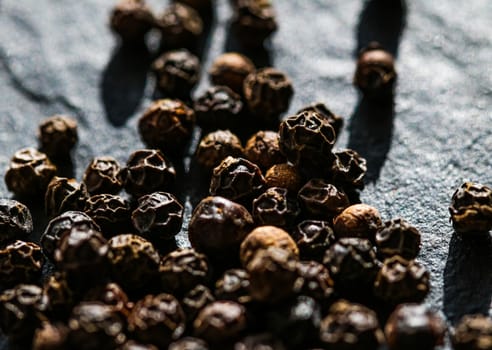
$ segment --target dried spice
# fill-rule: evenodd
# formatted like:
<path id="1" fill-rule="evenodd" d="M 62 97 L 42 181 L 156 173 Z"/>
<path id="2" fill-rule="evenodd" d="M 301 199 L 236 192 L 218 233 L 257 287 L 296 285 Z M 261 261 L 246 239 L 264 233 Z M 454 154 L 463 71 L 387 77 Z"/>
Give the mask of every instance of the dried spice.
<path id="1" fill-rule="evenodd" d="M 304 220 L 297 225 L 296 229 L 293 230 L 292 235 L 299 249 L 301 258 L 304 259 L 310 259 L 321 262 L 326 251 L 336 240 L 336 238 L 329 222 L 325 221 L 311 220 Z"/>
<path id="2" fill-rule="evenodd" d="M 129 300 L 128 296 L 118 284 L 110 282 L 112 283 L 108 283 L 96 286 L 88 291 L 82 298 L 83 301 L 87 301 L 100 302 L 104 304 L 112 306 L 116 312 L 120 313 L 123 318 L 127 317 L 133 305 Z"/>
<path id="3" fill-rule="evenodd" d="M 45 210 L 48 218 L 53 218 L 67 211 L 83 211 L 89 195 L 83 183 L 78 183 L 75 179 L 71 179 L 62 177 L 54 176 L 48 185 L 45 196 Z"/>
<path id="4" fill-rule="evenodd" d="M 49 276 L 43 285 L 43 300 L 46 305 L 46 315 L 52 320 L 67 320 L 71 313 L 72 309 L 79 297 L 79 292 L 72 289 L 67 279 L 66 273 L 56 272 L 53 275 Z"/>
<path id="5" fill-rule="evenodd" d="M 30 211 L 28 207 L 18 201 L 11 199 L 0 198 L 0 244 L 1 244 L 18 239 L 25 239 L 33 230 L 33 223 Z"/>
<path id="6" fill-rule="evenodd" d="M 67 348 L 68 327 L 61 323 L 53 323 L 46 321 L 41 324 L 40 328 L 36 329 L 33 337 L 32 346 L 32 350 L 63 350 Z"/>
<path id="7" fill-rule="evenodd" d="M 215 85 L 219 85 L 226 86 L 236 93 L 241 95 L 243 92 L 243 82 L 247 75 L 255 71 L 255 67 L 252 61 L 247 57 L 239 53 L 231 52 L 230 53 L 226 53 L 219 56 L 214 60 L 209 71 L 210 80 Z"/>
<path id="8" fill-rule="evenodd" d="M 245 158 L 256 164 L 262 169 L 267 169 L 276 164 L 283 163 L 285 162 L 285 158 L 280 151 L 279 144 L 279 136 L 278 132 L 270 131 L 259 131 L 249 138 L 244 149 Z"/>
<path id="9" fill-rule="evenodd" d="M 287 349 L 280 340 L 275 337 L 269 333 L 262 333 L 258 334 L 249 335 L 238 341 L 234 346 L 234 350 L 256 350 L 260 349 L 269 350 L 285 350 Z"/>
<path id="10" fill-rule="evenodd" d="M 209 350 L 209 348 L 206 343 L 206 342 L 201 339 L 192 337 L 185 337 L 183 338 L 170 344 L 168 348 L 168 350 Z"/>
<path id="11" fill-rule="evenodd" d="M 33 283 L 41 275 L 41 271 L 44 261 L 44 256 L 40 248 L 37 244 L 30 242 L 26 242 L 19 240 L 17 240 L 0 250 L 0 284 L 5 287 L 11 287 L 17 284 L 24 283 Z"/>
<path id="12" fill-rule="evenodd" d="M 199 164 L 208 169 L 212 169 L 220 164 L 223 160 L 229 156 L 236 157 L 234 158 L 243 156 L 243 150 L 240 139 L 234 134 L 228 130 L 217 130 L 204 136 L 201 140 L 196 151 L 196 159 Z"/>
<path id="13" fill-rule="evenodd" d="M 115 158 L 108 156 L 103 156 L 101 157 L 95 157 L 90 163 L 86 169 L 83 176 L 83 182 L 85 185 L 87 190 L 91 195 L 107 193 L 108 194 L 118 194 L 122 188 L 123 184 L 119 175 L 121 168 L 120 164 Z"/>
<path id="14" fill-rule="evenodd" d="M 175 2 L 167 7 L 161 15 L 156 19 L 156 25 L 161 33 L 161 46 L 167 49 L 181 48 L 185 47 L 189 48 L 194 46 L 201 35 L 203 31 L 203 22 L 199 13 L 192 8 L 180 2 Z"/>
<path id="15" fill-rule="evenodd" d="M 70 156 L 70 152 L 76 144 L 78 140 L 77 127 L 77 121 L 71 117 L 63 115 L 56 115 L 43 120 L 38 127 L 38 137 L 41 151 L 47 154 L 49 158 L 53 160 L 60 159 L 65 159 Z"/>
<path id="16" fill-rule="evenodd" d="M 265 40 L 273 33 L 277 30 L 278 26 L 274 9 L 272 5 L 271 1 L 243 0 L 234 0 L 235 10 L 235 16 L 233 22 L 238 40 L 244 45 L 252 47 L 262 46 Z"/>
<path id="17" fill-rule="evenodd" d="M 482 315 L 476 314 L 474 315 L 465 315 L 457 325 L 452 333 L 452 343 L 455 350 L 487 350 L 491 348 L 492 344 L 492 318 Z"/>
<path id="18" fill-rule="evenodd" d="M 321 303 L 326 304 L 334 297 L 334 282 L 331 278 L 328 269 L 321 264 L 314 261 L 302 261 L 297 264 L 298 276 L 294 287 L 297 294 L 311 297 Z"/>
<path id="19" fill-rule="evenodd" d="M 350 205 L 349 199 L 343 190 L 338 189 L 337 187 L 323 179 L 315 178 L 308 181 L 298 192 L 298 199 L 307 217 L 311 219 L 317 219 L 330 221 Z"/>
<path id="20" fill-rule="evenodd" d="M 208 287 L 198 284 L 194 288 L 190 288 L 188 292 L 184 296 L 181 302 L 184 311 L 187 319 L 187 324 L 191 325 L 194 321 L 199 312 L 206 306 L 216 300 L 214 296 Z"/>
<path id="21" fill-rule="evenodd" d="M 398 255 L 406 259 L 414 259 L 418 254 L 420 250 L 421 237 L 420 233 L 417 229 L 401 218 L 397 218 L 390 221 L 385 222 L 376 233 L 376 242 L 378 255 L 384 258 L 388 258 L 393 256 Z"/>
<path id="22" fill-rule="evenodd" d="M 215 288 L 215 294 L 218 299 L 223 300 L 231 300 L 243 304 L 245 304 L 251 301 L 249 275 L 247 271 L 242 269 L 230 269 L 225 271 L 223 275 L 216 281 Z"/>
<path id="23" fill-rule="evenodd" d="M 300 110 L 295 114 L 298 114 L 304 112 L 315 112 L 326 119 L 333 128 L 335 132 L 337 138 L 340 133 L 342 128 L 344 124 L 344 119 L 340 116 L 333 113 L 324 103 L 318 102 L 305 107 Z"/>
<path id="24" fill-rule="evenodd" d="M 268 189 L 253 201 L 253 209 L 252 213 L 255 221 L 258 225 L 272 225 L 283 228 L 289 228 L 296 224 L 295 223 L 297 218 L 300 213 L 300 209 L 296 198 L 288 193 L 288 190 L 284 188 L 274 187 Z"/>
<path id="25" fill-rule="evenodd" d="M 114 235 L 128 230 L 130 219 L 130 205 L 128 201 L 121 196 L 108 194 L 101 194 L 92 196 L 87 200 L 84 212 L 91 217 L 100 227 L 105 237 L 109 238 Z"/>
<path id="26" fill-rule="evenodd" d="M 297 193 L 301 187 L 301 177 L 295 166 L 288 163 L 283 163 L 279 164 L 274 165 L 266 171 L 265 175 L 266 187 L 281 187 L 286 189 L 293 193 Z"/>
<path id="27" fill-rule="evenodd" d="M 354 237 L 368 239 L 374 242 L 376 233 L 382 225 L 381 217 L 378 210 L 374 207 L 364 204 L 356 204 L 348 207 L 335 218 L 334 223 L 334 231 L 337 238 L 350 237 Z"/>
<path id="28" fill-rule="evenodd" d="M 340 186 L 348 192 L 352 192 L 358 189 L 364 189 L 364 180 L 367 170 L 367 164 L 366 159 L 360 156 L 356 151 L 349 149 L 345 150 L 334 152 L 335 158 L 331 170 L 331 181 Z"/>
<path id="29" fill-rule="evenodd" d="M 152 12 L 143 0 L 120 0 L 120 2 L 114 7 L 110 16 L 110 26 L 113 31 L 118 34 L 124 44 L 137 45 L 143 45 L 145 36 L 150 30 L 154 23 L 154 18 Z"/>

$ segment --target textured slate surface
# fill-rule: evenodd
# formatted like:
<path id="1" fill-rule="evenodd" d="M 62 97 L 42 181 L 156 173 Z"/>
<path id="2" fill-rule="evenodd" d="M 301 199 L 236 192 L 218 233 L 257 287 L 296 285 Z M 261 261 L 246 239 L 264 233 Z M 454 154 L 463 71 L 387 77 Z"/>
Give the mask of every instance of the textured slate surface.
<path id="1" fill-rule="evenodd" d="M 492 243 L 489 236 L 481 240 L 463 240 L 454 233 L 448 219 L 447 207 L 454 189 L 467 179 L 492 185 L 492 37 L 489 32 L 492 21 L 492 4 L 489 0 L 443 1 L 412 0 L 402 6 L 396 1 L 366 1 L 356 0 L 334 1 L 313 0 L 305 1 L 281 0 L 275 2 L 279 14 L 280 29 L 273 39 L 268 51 L 255 54 L 258 65 L 271 64 L 287 72 L 292 78 L 296 92 L 289 112 L 313 101 L 324 101 L 336 112 L 346 117 L 346 124 L 337 147 L 351 147 L 363 154 L 369 161 L 368 185 L 361 195 L 362 201 L 378 207 L 384 218 L 404 217 L 420 229 L 423 236 L 423 248 L 419 260 L 432 272 L 432 290 L 426 301 L 436 310 L 441 310 L 452 324 L 464 313 L 489 311 L 492 292 Z M 79 123 L 80 142 L 73 154 L 74 167 L 63 171 L 80 179 L 85 167 L 94 155 L 111 155 L 124 162 L 132 150 L 143 147 L 136 130 L 137 117 L 152 99 L 154 81 L 147 71 L 152 54 L 132 55 L 121 51 L 107 27 L 107 16 L 113 1 L 0 0 L 0 173 L 3 177 L 9 158 L 19 147 L 36 146 L 36 126 L 43 117 L 56 113 L 67 113 L 76 117 Z M 371 40 L 379 40 L 398 56 L 399 79 L 394 109 L 372 111 L 351 86 L 356 50 Z M 228 30 L 231 11 L 226 0 L 219 1 L 202 56 L 205 70 L 219 53 L 236 48 Z M 187 160 L 179 166 L 182 180 L 178 187 L 181 199 L 187 202 L 187 215 L 191 213 L 193 199 L 204 189 L 198 184 L 200 177 Z M 45 224 L 41 215 L 35 215 L 36 236 L 42 231 Z M 196 92 L 200 93 L 209 84 L 205 74 Z M 0 181 L 0 197 L 11 196 Z M 152 1 L 156 10 L 162 10 L 166 2 Z M 186 244 L 185 228 L 180 243 Z M 40 209 L 33 206 L 33 211 L 39 214 Z"/>

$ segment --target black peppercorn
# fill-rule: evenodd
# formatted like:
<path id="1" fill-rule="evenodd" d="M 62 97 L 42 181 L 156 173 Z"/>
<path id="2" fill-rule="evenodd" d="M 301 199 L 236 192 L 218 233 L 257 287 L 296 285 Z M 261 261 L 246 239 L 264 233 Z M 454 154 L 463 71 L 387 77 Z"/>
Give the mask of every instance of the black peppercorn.
<path id="1" fill-rule="evenodd" d="M 175 196 L 169 193 L 163 192 L 156 192 L 138 198 L 138 206 L 133 212 L 131 216 L 132 221 L 135 228 L 140 234 L 146 237 L 152 242 L 157 244 L 174 238 L 176 234 L 180 231 L 183 219 L 183 207 Z"/>
<path id="2" fill-rule="evenodd" d="M 468 234 L 480 234 L 492 230 L 492 189 L 484 185 L 478 183 L 466 182 L 457 189 L 453 195 L 451 204 L 449 208 L 454 229 L 459 233 Z"/>
<path id="3" fill-rule="evenodd" d="M 288 110 L 294 92 L 290 78 L 284 73 L 274 68 L 269 67 L 260 69 L 257 71 L 248 75 L 244 80 L 243 87 L 244 97 L 247 103 L 250 112 L 261 119 L 265 124 L 274 125 L 278 124 L 278 119 L 280 115 Z"/>
<path id="4" fill-rule="evenodd" d="M 234 134 L 228 130 L 218 130 L 205 135 L 201 140 L 196 151 L 196 158 L 199 164 L 208 169 L 212 169 L 220 164 L 223 160 L 229 156 L 236 157 L 241 157 L 243 154 L 243 150 L 240 139 Z"/>
<path id="5" fill-rule="evenodd" d="M 70 152 L 78 141 L 77 128 L 77 124 L 76 120 L 70 117 L 62 115 L 56 115 L 43 120 L 40 124 L 38 130 L 38 137 L 40 146 L 40 150 L 48 155 L 50 159 L 54 160 L 59 159 L 64 159 L 69 158 Z"/>
<path id="6" fill-rule="evenodd" d="M 215 299 L 212 293 L 209 288 L 203 285 L 199 284 L 194 287 L 194 288 L 189 290 L 184 296 L 181 302 L 183 309 L 185 313 L 188 325 L 192 325 L 196 317 L 201 310 L 207 305 L 215 301 Z"/>
<path id="7" fill-rule="evenodd" d="M 25 148 L 16 152 L 10 161 L 9 167 L 5 174 L 5 182 L 9 191 L 20 197 L 28 197 L 35 198 L 40 195 L 44 195 L 49 182 L 56 173 L 58 169 L 51 162 L 45 154 L 38 151 L 33 148 Z"/>
<path id="8" fill-rule="evenodd" d="M 25 239 L 33 230 L 33 223 L 31 213 L 27 206 L 15 200 L 10 199 L 0 198 L 0 246 L 7 242 L 17 239 Z"/>
<path id="9" fill-rule="evenodd" d="M 384 49 L 377 43 L 373 42 L 361 51 L 358 58 L 356 70 L 353 83 L 366 96 L 373 99 L 382 98 L 389 96 L 393 93 L 395 83 L 397 78 L 397 74 L 395 70 L 394 59 L 393 55 Z"/>
<path id="10" fill-rule="evenodd" d="M 354 237 L 368 239 L 374 242 L 376 233 L 382 225 L 381 217 L 377 209 L 371 206 L 364 204 L 356 204 L 348 207 L 335 218 L 334 223 L 334 231 L 337 238 Z"/>
<path id="11" fill-rule="evenodd" d="M 285 188 L 292 193 L 297 193 L 301 187 L 302 183 L 301 177 L 296 167 L 288 163 L 283 163 L 279 164 L 274 165 L 266 171 L 265 175 L 266 187 L 280 187 Z"/>
<path id="12" fill-rule="evenodd" d="M 294 225 L 297 218 L 300 213 L 300 209 L 296 198 L 288 193 L 288 189 L 277 187 L 268 188 L 268 189 L 253 201 L 253 209 L 252 214 L 256 224 L 261 225 L 272 225 L 283 228 L 289 228 Z"/>
<path id="13" fill-rule="evenodd" d="M 131 154 L 127 162 L 126 167 L 122 170 L 121 174 L 126 192 L 134 196 L 139 197 L 146 194 L 159 191 L 165 191 L 173 185 L 176 177 L 176 172 L 173 166 L 159 150 L 149 149 L 143 149 L 135 151 Z"/>
<path id="14" fill-rule="evenodd" d="M 139 341 L 156 345 L 161 349 L 166 348 L 174 340 L 178 339 L 185 332 L 185 315 L 177 299 L 169 294 L 160 294 L 158 295 L 148 295 L 136 303 L 128 319 L 128 330 Z"/>
<path id="15" fill-rule="evenodd" d="M 214 5 L 214 0 L 172 0 L 175 2 L 179 2 L 187 5 L 193 8 L 200 13 L 206 14 L 210 12 L 212 9 L 213 3 Z"/>
<path id="16" fill-rule="evenodd" d="M 242 54 L 234 52 L 226 53 L 219 56 L 215 59 L 209 71 L 210 79 L 214 85 L 219 85 L 226 86 L 236 93 L 241 95 L 243 92 L 243 82 L 247 75 L 255 71 L 255 67 L 252 61 Z"/>
<path id="17" fill-rule="evenodd" d="M 67 211 L 83 211 L 89 195 L 83 183 L 78 183 L 75 179 L 71 179 L 55 176 L 52 179 L 48 185 L 45 195 L 45 210 L 48 218 L 53 218 Z"/>
<path id="18" fill-rule="evenodd" d="M 334 295 L 334 283 L 330 276 L 328 269 L 321 264 L 314 261 L 302 261 L 297 264 L 298 277 L 294 287 L 297 294 L 311 297 L 324 305 L 331 301 Z"/>
<path id="19" fill-rule="evenodd" d="M 133 340 L 128 340 L 130 341 L 125 342 L 122 346 L 117 349 L 120 350 L 157 350 L 159 349 L 155 346 L 151 344 L 142 344 L 137 342 Z"/>
<path id="20" fill-rule="evenodd" d="M 108 238 L 116 234 L 127 231 L 130 223 L 130 205 L 128 201 L 121 196 L 108 194 L 101 194 L 97 195 L 93 195 L 86 200 L 85 213 L 91 217 L 100 227 L 104 236 Z"/>
<path id="21" fill-rule="evenodd" d="M 70 315 L 74 305 L 80 296 L 79 290 L 74 290 L 69 284 L 66 273 L 56 272 L 48 278 L 43 285 L 43 297 L 46 304 L 46 315 L 52 320 L 57 320 L 66 321 Z"/>
<path id="22" fill-rule="evenodd" d="M 5 287 L 11 287 L 17 284 L 24 283 L 33 283 L 41 275 L 41 271 L 44 261 L 44 257 L 40 247 L 36 244 L 31 242 L 25 242 L 17 239 L 16 241 L 8 245 L 4 248 L 0 250 L 0 284 Z"/>
<path id="23" fill-rule="evenodd" d="M 198 97 L 194 103 L 194 107 L 196 114 L 198 125 L 206 130 L 224 129 L 228 129 L 239 132 L 244 125 L 243 114 L 242 115 L 243 104 L 239 95 L 234 92 L 229 88 L 225 86 L 212 86 L 205 91 L 202 95 Z"/>
<path id="24" fill-rule="evenodd" d="M 261 333 L 259 334 L 249 335 L 245 337 L 239 341 L 234 345 L 234 350 L 259 350 L 257 349 L 266 350 L 286 350 L 286 348 L 281 341 L 269 333 Z"/>
<path id="25" fill-rule="evenodd" d="M 98 157 L 93 159 L 86 169 L 83 176 L 83 182 L 91 195 L 107 193 L 108 194 L 115 194 L 119 193 L 123 186 L 121 179 L 118 175 L 121 170 L 119 162 L 112 157 L 108 156 Z"/>
<path id="26" fill-rule="evenodd" d="M 350 206 L 350 202 L 345 192 L 339 189 L 334 185 L 329 183 L 323 179 L 315 178 L 310 180 L 302 187 L 298 193 L 298 199 L 307 217 L 311 219 L 318 219 L 331 221 L 346 208 Z"/>
<path id="27" fill-rule="evenodd" d="M 191 48 L 195 45 L 197 41 L 202 34 L 203 30 L 203 22 L 201 17 L 198 12 L 191 7 L 179 2 L 177 2 L 168 6 L 164 11 L 157 19 L 156 24 L 161 33 L 161 44 L 163 48 L 168 49 L 183 48 L 181 47 Z"/>
<path id="28" fill-rule="evenodd" d="M 231 300 L 242 304 L 246 304 L 250 302 L 251 298 L 249 290 L 250 288 L 249 276 L 248 272 L 242 269 L 230 269 L 225 271 L 221 278 L 216 281 L 215 288 L 215 294 L 218 299 L 225 300 Z"/>
<path id="29" fill-rule="evenodd" d="M 401 218 L 397 218 L 390 221 L 385 222 L 376 233 L 376 242 L 378 255 L 384 258 L 387 258 L 396 255 L 398 255 L 406 259 L 414 259 L 419 253 L 421 240 L 419 231 L 417 229 Z"/>
<path id="30" fill-rule="evenodd" d="M 88 291 L 82 298 L 83 301 L 99 302 L 113 307 L 114 311 L 120 313 L 122 317 L 126 319 L 129 314 L 130 310 L 133 305 L 129 300 L 128 296 L 118 284 L 114 283 L 108 283 L 96 286 Z"/>
<path id="31" fill-rule="evenodd" d="M 41 325 L 35 332 L 33 338 L 32 346 L 32 350 L 63 350 L 67 348 L 68 327 L 61 323 L 52 323 L 47 321 L 43 321 Z"/>
<path id="32" fill-rule="evenodd" d="M 298 224 L 295 230 L 293 230 L 292 235 L 299 249 L 301 258 L 304 259 L 312 259 L 316 261 L 322 261 L 325 252 L 336 240 L 334 233 L 328 221 L 306 220 Z"/>
<path id="33" fill-rule="evenodd" d="M 324 103 L 318 102 L 305 107 L 300 110 L 295 114 L 298 114 L 307 111 L 315 112 L 326 119 L 333 128 L 335 133 L 337 139 L 339 135 L 344 123 L 344 119 L 341 117 L 333 113 Z"/>
<path id="34" fill-rule="evenodd" d="M 188 107 L 182 102 L 178 100 L 166 99 L 154 101 L 139 120 L 138 126 L 140 135 L 147 147 L 159 149 L 167 154 L 179 154 L 185 147 L 191 136 L 195 121 L 195 115 L 192 109 Z"/>
<path id="35" fill-rule="evenodd" d="M 265 170 L 276 164 L 283 163 L 286 161 L 284 155 L 280 152 L 279 143 L 279 136 L 278 132 L 270 131 L 258 131 L 257 133 L 250 137 L 245 146 L 244 151 L 245 158 L 259 166 L 260 168 Z"/>
<path id="36" fill-rule="evenodd" d="M 435 313 L 427 309 L 424 305 L 410 304 L 402 304 L 393 312 L 389 318 L 385 327 L 385 333 L 388 345 L 390 350 L 412 350 L 417 349 L 428 350 L 432 350 L 438 345 L 443 345 L 444 341 L 445 327 L 444 321 Z"/>
<path id="37" fill-rule="evenodd" d="M 150 31 L 154 23 L 154 17 L 149 7 L 145 4 L 144 0 L 120 0 L 120 2 L 114 7 L 110 16 L 110 27 L 120 37 L 124 44 L 137 45 L 143 44 L 145 35 Z"/>
<path id="38" fill-rule="evenodd" d="M 475 315 L 465 315 L 459 322 L 452 333 L 452 342 L 454 350 L 490 350 L 492 343 L 492 319 L 486 316 L 477 314 Z"/>
<path id="39" fill-rule="evenodd" d="M 206 342 L 200 339 L 192 337 L 186 337 L 170 344 L 168 348 L 168 350 L 209 350 L 209 348 L 206 343 Z"/>
<path id="40" fill-rule="evenodd" d="M 235 0 L 235 11 L 236 13 L 233 22 L 237 36 L 241 43 L 244 45 L 252 47 L 262 46 L 264 41 L 273 33 L 277 30 L 278 26 L 276 21 L 275 14 L 271 1 L 245 0 Z"/>
<path id="41" fill-rule="evenodd" d="M 345 150 L 334 152 L 335 158 L 331 170 L 331 181 L 341 187 L 348 192 L 352 192 L 358 189 L 364 189 L 364 180 L 367 170 L 367 161 L 355 151 L 350 149 Z"/>

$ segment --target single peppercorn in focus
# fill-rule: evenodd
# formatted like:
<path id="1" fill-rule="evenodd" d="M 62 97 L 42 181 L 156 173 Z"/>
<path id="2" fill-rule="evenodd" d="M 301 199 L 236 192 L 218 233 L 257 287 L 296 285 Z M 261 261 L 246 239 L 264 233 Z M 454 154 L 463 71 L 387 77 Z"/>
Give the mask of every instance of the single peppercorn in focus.
<path id="1" fill-rule="evenodd" d="M 300 213 L 300 209 L 296 198 L 288 192 L 286 188 L 273 187 L 268 189 L 253 201 L 253 209 L 252 214 L 256 223 L 260 225 L 272 225 L 285 228 L 289 228 L 295 225 L 296 220 Z"/>
<path id="2" fill-rule="evenodd" d="M 80 211 L 84 210 L 89 195 L 85 187 L 84 183 L 78 183 L 75 179 L 71 179 L 54 176 L 48 185 L 45 195 L 45 210 L 47 215 L 50 219 L 67 211 Z"/>
<path id="3" fill-rule="evenodd" d="M 382 257 L 387 258 L 396 255 L 398 255 L 406 259 L 413 259 L 418 255 L 420 248 L 421 236 L 418 230 L 403 219 L 398 218 L 385 222 L 376 233 L 376 242 L 378 255 Z"/>
<path id="4" fill-rule="evenodd" d="M 265 1 L 251 0 L 234 0 L 235 15 L 233 20 L 233 24 L 238 40 L 244 45 L 248 47 L 261 47 L 266 39 L 278 29 L 275 12 L 272 4 L 270 0 Z"/>
<path id="5" fill-rule="evenodd" d="M 324 103 L 319 102 L 307 106 L 299 110 L 296 114 L 298 114 L 306 111 L 309 112 L 317 112 L 320 116 L 324 117 L 333 128 L 335 132 L 337 139 L 344 124 L 344 119 L 340 116 L 333 113 Z"/>
<path id="6" fill-rule="evenodd" d="M 298 198 L 306 216 L 310 219 L 318 219 L 330 221 L 345 209 L 351 205 L 347 196 L 344 192 L 323 179 L 315 178 L 308 181 L 298 192 Z"/>
<path id="7" fill-rule="evenodd" d="M 348 207 L 335 218 L 334 223 L 334 231 L 337 238 L 348 237 L 355 237 L 368 239 L 372 242 L 374 242 L 376 237 L 376 233 L 382 225 L 381 217 L 378 210 L 375 208 L 366 204 L 356 204 Z"/>
<path id="8" fill-rule="evenodd" d="M 301 258 L 304 259 L 310 259 L 322 262 L 325 251 L 335 242 L 336 238 L 329 222 L 316 220 L 304 220 L 298 224 L 296 228 L 293 230 L 292 235 L 299 249 Z"/>
<path id="9" fill-rule="evenodd" d="M 95 195 L 88 198 L 84 211 L 88 215 L 94 220 L 101 229 L 104 236 L 108 238 L 127 230 L 130 224 L 130 203 L 124 198 L 118 195 L 102 194 Z"/>
<path id="10" fill-rule="evenodd" d="M 219 85 L 226 86 L 236 93 L 240 95 L 243 93 L 243 82 L 247 75 L 255 71 L 255 67 L 252 61 L 247 57 L 239 53 L 233 52 L 226 53 L 219 56 L 215 59 L 209 71 L 210 80 L 215 85 Z"/>
<path id="11" fill-rule="evenodd" d="M 115 158 L 108 156 L 102 156 L 100 157 L 95 157 L 86 168 L 83 177 L 83 181 L 89 194 L 93 195 L 106 193 L 111 194 L 118 194 L 123 186 L 119 173 L 121 171 L 121 167 L 119 163 Z"/>
<path id="12" fill-rule="evenodd" d="M 16 241 L 8 245 L 4 248 L 0 250 L 0 284 L 4 287 L 11 287 L 21 283 L 33 283 L 41 275 L 41 271 L 44 261 L 44 257 L 40 247 L 36 244 L 31 242 L 25 242 L 17 239 Z"/>
<path id="13" fill-rule="evenodd" d="M 280 187 L 288 189 L 290 192 L 294 193 L 298 192 L 301 187 L 302 183 L 301 175 L 299 173 L 296 167 L 288 163 L 283 163 L 279 164 L 274 165 L 266 171 L 265 175 L 266 187 Z"/>
<path id="14" fill-rule="evenodd" d="M 1 244 L 18 239 L 25 239 L 33 230 L 33 223 L 30 211 L 28 207 L 16 200 L 0 198 L 0 244 Z"/>
<path id="15" fill-rule="evenodd" d="M 206 135 L 202 138 L 197 148 L 195 156 L 199 164 L 208 169 L 212 169 L 220 164 L 223 160 L 229 156 L 236 157 L 241 157 L 243 154 L 243 150 L 240 139 L 234 134 L 228 130 L 217 130 Z"/>
<path id="16" fill-rule="evenodd" d="M 110 15 L 110 26 L 113 31 L 118 34 L 124 44 L 129 45 L 143 45 L 144 43 L 145 36 L 151 29 L 154 24 L 154 17 L 149 7 L 146 5 L 144 0 L 120 0 L 116 6 L 113 9 Z"/>
<path id="17" fill-rule="evenodd" d="M 267 169 L 276 164 L 286 162 L 285 158 L 280 151 L 279 144 L 279 136 L 278 132 L 270 131 L 259 131 L 249 138 L 244 149 L 245 158 L 256 164 L 262 169 Z"/>

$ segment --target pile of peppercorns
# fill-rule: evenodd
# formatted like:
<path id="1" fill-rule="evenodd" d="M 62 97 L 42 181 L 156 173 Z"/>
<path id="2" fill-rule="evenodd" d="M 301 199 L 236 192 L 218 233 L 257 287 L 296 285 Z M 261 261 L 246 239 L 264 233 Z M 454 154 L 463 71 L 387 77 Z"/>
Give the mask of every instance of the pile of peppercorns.
<path id="1" fill-rule="evenodd" d="M 152 27 L 160 31 L 162 55 L 153 63 L 157 87 L 167 97 L 154 102 L 139 119 L 138 129 L 147 148 L 134 151 L 123 168 L 112 156 L 95 157 L 86 168 L 82 181 L 57 176 L 57 164 L 64 164 L 77 140 L 77 122 L 66 116 L 49 117 L 39 127 L 40 149 L 26 148 L 15 153 L 5 177 L 7 187 L 20 199 L 34 199 L 44 195 L 46 214 L 50 219 L 38 245 L 27 240 L 34 227 L 28 207 L 16 200 L 0 199 L 0 284 L 4 289 L 0 296 L 0 329 L 13 340 L 36 349 L 237 349 L 377 349 L 385 343 L 392 349 L 431 349 L 443 343 L 446 327 L 440 316 L 420 304 L 430 289 L 429 272 L 415 260 L 421 247 L 420 231 L 400 217 L 384 222 L 376 208 L 358 201 L 358 192 L 363 189 L 367 163 L 355 150 L 337 150 L 333 148 L 344 121 L 321 103 L 309 105 L 280 122 L 280 117 L 288 108 L 293 92 L 291 80 L 279 70 L 269 67 L 257 70 L 249 58 L 237 53 L 227 53 L 217 58 L 209 72 L 213 86 L 191 103 L 191 93 L 200 76 L 199 59 L 189 51 L 203 33 L 203 18 L 213 4 L 211 0 L 174 1 L 161 16 L 155 16 L 142 0 L 123 0 L 114 8 L 110 25 L 126 45 L 139 46 Z M 183 206 L 173 193 L 176 172 L 170 160 L 181 156 L 196 124 L 206 133 L 197 147 L 195 158 L 210 179 L 209 195 L 195 207 L 188 229 L 191 248 L 171 249 L 183 222 Z M 466 183 L 454 194 L 450 210 L 455 230 L 463 234 L 486 234 L 492 227 L 492 190 L 484 185 Z M 396 74 L 392 55 L 373 43 L 360 54 L 354 82 L 367 97 L 378 103 L 392 96 Z M 263 0 L 234 0 L 234 29 L 242 45 L 260 46 L 277 27 L 271 2 Z M 492 345 L 492 321 L 483 315 L 466 316 L 454 330 L 452 340 L 456 349 L 490 349 Z M 253 124 L 257 128 L 244 144 L 236 134 Z M 52 272 L 41 275 L 46 258 L 55 266 Z"/>

